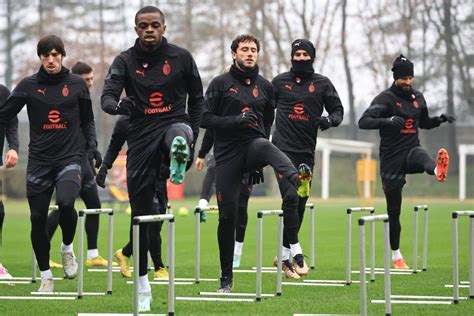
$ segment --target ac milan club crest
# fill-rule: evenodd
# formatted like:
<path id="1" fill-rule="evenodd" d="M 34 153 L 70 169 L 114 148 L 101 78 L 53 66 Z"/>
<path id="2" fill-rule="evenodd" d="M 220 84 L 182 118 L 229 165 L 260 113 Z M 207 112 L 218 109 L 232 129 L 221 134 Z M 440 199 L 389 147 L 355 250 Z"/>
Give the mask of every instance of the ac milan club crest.
<path id="1" fill-rule="evenodd" d="M 415 108 L 419 108 L 419 104 L 417 100 L 415 100 L 414 99 L 413 104 Z"/>
<path id="2" fill-rule="evenodd" d="M 253 95 L 256 99 L 259 95 L 259 92 L 257 84 L 256 86 L 254 86 L 253 91 Z"/>
<path id="3" fill-rule="evenodd" d="M 63 90 L 62 88 L 62 93 L 63 97 L 67 97 L 69 94 L 69 90 L 67 85 L 64 85 Z"/>
<path id="4" fill-rule="evenodd" d="M 165 64 L 164 62 L 162 70 L 164 75 L 167 76 L 169 75 L 171 71 L 171 67 L 167 60 L 165 60 Z"/>
<path id="5" fill-rule="evenodd" d="M 314 93 L 315 89 L 314 83 L 312 82 L 311 82 L 308 88 L 308 90 L 310 93 Z"/>

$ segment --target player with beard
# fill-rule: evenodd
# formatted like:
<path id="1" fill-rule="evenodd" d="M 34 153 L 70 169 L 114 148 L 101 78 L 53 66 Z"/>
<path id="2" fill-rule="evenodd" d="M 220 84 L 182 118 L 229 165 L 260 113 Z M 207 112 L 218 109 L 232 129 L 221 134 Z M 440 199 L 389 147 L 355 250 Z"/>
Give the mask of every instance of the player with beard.
<path id="1" fill-rule="evenodd" d="M 18 134 L 18 119 L 16 115 L 6 126 L 5 134 L 8 144 L 8 150 L 5 156 L 5 165 L 6 169 L 15 167 L 18 160 L 19 145 Z M 0 180 L 0 247 L 2 243 L 2 234 L 4 219 L 5 218 L 4 205 L 2 200 L 3 192 L 2 193 L 3 185 L 3 171 Z M 6 101 L 10 94 L 8 88 L 0 84 L 0 107 L 4 105 Z M 0 261 L 0 280 L 5 279 L 11 279 L 12 277 L 6 268 L 5 268 Z M 4 144 L 4 140 L 3 136 L 0 140 L 0 147 L 3 153 Z M 2 156 L 0 152 L 0 168 L 3 164 Z"/>
<path id="2" fill-rule="evenodd" d="M 163 35 L 166 29 L 164 13 L 155 6 L 147 6 L 140 9 L 135 16 L 135 31 L 138 37 L 134 45 L 116 57 L 106 78 L 102 98 L 102 109 L 111 115 L 124 114 L 130 116 L 130 125 L 127 140 L 128 145 L 127 160 L 127 183 L 132 213 L 132 217 L 153 214 L 153 198 L 155 194 L 155 183 L 162 163 L 169 165 L 171 183 L 178 184 L 183 182 L 188 162 L 193 160 L 194 143 L 198 135 L 203 101 L 201 81 L 197 67 L 190 53 L 184 49 L 168 42 Z M 151 302 L 151 290 L 147 276 L 148 230 L 149 224 L 142 224 L 140 231 L 140 267 L 136 267 L 140 275 L 139 292 L 139 311 L 149 311 Z M 123 89 L 127 96 L 120 99 Z"/>
<path id="3" fill-rule="evenodd" d="M 421 147 L 418 135 L 418 128 L 431 129 L 439 126 L 443 122 L 453 123 L 455 118 L 445 114 L 438 116 L 430 117 L 425 99 L 421 92 L 412 88 L 414 77 L 413 63 L 401 54 L 393 63 L 392 69 L 394 81 L 390 88 L 377 95 L 359 120 L 359 128 L 364 129 L 378 129 L 381 138 L 379 151 L 380 161 L 380 174 L 386 201 L 390 227 L 390 241 L 392 252 L 393 267 L 400 269 L 409 269 L 400 251 L 400 237 L 401 229 L 400 218 L 402 199 L 402 189 L 405 183 L 406 174 L 427 173 L 435 176 L 439 182 L 446 182 L 449 160 L 448 152 L 443 148 L 439 149 L 436 160 Z"/>
<path id="4" fill-rule="evenodd" d="M 259 171 L 269 163 L 277 173 L 278 182 L 287 177 L 287 186 L 279 186 L 283 201 L 282 208 L 284 215 L 284 229 L 301 270 L 308 270 L 304 263 L 302 250 L 298 240 L 297 190 L 300 183 L 298 171 L 287 157 L 268 140 L 274 117 L 274 92 L 270 83 L 258 74 L 257 58 L 260 47 L 259 39 L 246 34 L 237 36 L 230 45 L 233 62 L 230 71 L 213 79 L 206 92 L 205 103 L 201 127 L 213 129 L 215 133 L 214 150 L 216 162 L 216 192 L 219 209 L 218 240 L 220 254 L 221 274 L 219 292 L 228 293 L 232 291 L 233 283 L 232 263 L 235 238 L 235 229 L 241 181 L 244 173 Z"/>
<path id="5" fill-rule="evenodd" d="M 6 103 L 0 110 L 0 131 L 26 104 L 30 126 L 30 139 L 27 172 L 27 195 L 31 216 L 31 240 L 41 274 L 40 292 L 54 292 L 53 278 L 49 265 L 50 242 L 46 225 L 49 206 L 54 189 L 56 189 L 56 200 L 60 213 L 59 223 L 62 230 L 62 239 L 61 252 L 65 279 L 73 279 L 77 273 L 77 264 L 73 250 L 73 243 L 77 221 L 77 214 L 74 208 L 74 203 L 79 193 L 81 180 L 81 161 L 83 152 L 81 144 L 81 129 L 87 145 L 97 163 L 102 160 L 97 149 L 93 112 L 88 88 L 85 82 L 80 76 L 70 73 L 68 69 L 61 65 L 66 54 L 62 40 L 53 34 L 41 38 L 37 46 L 37 54 L 41 62 L 41 67 L 37 73 L 22 80 L 13 91 Z"/>
<path id="6" fill-rule="evenodd" d="M 295 167 L 303 165 L 312 171 L 314 166 L 314 159 L 318 130 L 324 131 L 332 127 L 338 126 L 342 122 L 344 110 L 336 89 L 328 78 L 314 72 L 313 66 L 316 51 L 312 43 L 305 39 L 297 39 L 292 43 L 291 56 L 292 67 L 289 72 L 282 73 L 273 79 L 272 84 L 275 90 L 275 96 L 277 112 L 274 132 L 272 142 L 289 157 Z M 303 220 L 306 205 L 310 192 L 310 179 L 303 182 L 298 191 L 298 202 L 299 230 Z M 283 262 L 290 259 L 290 245 L 286 235 L 283 240 L 282 257 Z M 301 277 L 292 268 L 284 264 L 284 270 L 287 277 L 296 278 Z M 328 112 L 329 116 L 322 116 L 324 110 Z M 283 179 L 279 185 L 283 185 L 288 180 Z M 277 265 L 277 257 L 273 263 Z"/>

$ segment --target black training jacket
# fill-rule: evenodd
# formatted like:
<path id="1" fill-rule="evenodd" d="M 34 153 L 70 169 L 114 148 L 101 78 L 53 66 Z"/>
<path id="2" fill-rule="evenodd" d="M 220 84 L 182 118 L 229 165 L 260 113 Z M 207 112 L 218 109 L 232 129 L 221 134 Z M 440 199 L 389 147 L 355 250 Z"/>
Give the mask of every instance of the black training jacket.
<path id="1" fill-rule="evenodd" d="M 212 80 L 206 92 L 204 103 L 204 111 L 202 119 L 201 128 L 213 129 L 215 134 L 214 145 L 214 153 L 217 163 L 221 162 L 231 158 L 244 149 L 247 144 L 254 139 L 259 138 L 268 138 L 274 118 L 274 95 L 273 88 L 269 81 L 258 75 L 254 80 L 248 79 L 245 83 L 240 80 L 230 72 L 228 72 L 217 77 Z M 236 117 L 243 112 L 251 110 L 257 114 L 258 118 L 258 122 L 257 126 L 251 127 L 239 127 L 236 122 Z"/>
<path id="2" fill-rule="evenodd" d="M 4 143 L 4 132 L 8 143 L 8 150 L 12 149 L 19 153 L 19 148 L 18 125 L 18 119 L 15 115 L 6 126 L 6 129 L 0 133 L 1 137 L 0 138 L 0 147 L 3 151 Z M 8 88 L 0 84 L 0 107 L 3 107 L 10 94 Z M 3 155 L 0 151 L 0 166 L 3 165 Z"/>
<path id="3" fill-rule="evenodd" d="M 127 141 L 130 148 L 138 144 L 142 144 L 141 140 L 147 137 L 156 137 L 156 133 L 161 129 L 178 122 L 189 122 L 194 134 L 194 140 L 198 137 L 203 98 L 202 84 L 198 70 L 194 60 L 188 51 L 170 43 L 163 37 L 160 45 L 153 58 L 148 59 L 139 57 L 137 50 L 138 42 L 133 46 L 116 57 L 111 66 L 105 81 L 101 102 L 102 109 L 109 114 L 117 114 L 116 107 L 124 88 L 127 96 L 133 96 L 136 106 L 130 117 L 130 133 Z"/>
<path id="4" fill-rule="evenodd" d="M 286 152 L 307 153 L 314 156 L 318 131 L 317 119 L 323 114 L 324 108 L 328 113 L 333 126 L 337 126 L 342 122 L 344 111 L 341 101 L 335 88 L 328 78 L 316 73 L 306 78 L 301 78 L 290 72 L 286 72 L 279 75 L 271 81 L 275 91 L 275 99 L 277 112 L 276 116 L 275 129 L 273 136 L 272 141 L 277 147 Z"/>
<path id="5" fill-rule="evenodd" d="M 386 158 L 393 157 L 414 147 L 420 146 L 418 134 L 418 128 L 429 129 L 440 126 L 439 117 L 429 117 L 428 110 L 424 96 L 421 92 L 414 90 L 411 96 L 405 96 L 395 93 L 393 86 L 375 97 L 371 104 L 364 112 L 359 121 L 359 127 L 362 129 L 379 129 L 379 133 L 381 138 L 380 145 L 380 158 Z M 398 130 L 384 124 L 384 120 L 393 116 L 399 116 L 405 120 L 405 126 Z"/>
<path id="6" fill-rule="evenodd" d="M 53 81 L 46 80 L 37 73 L 22 80 L 13 91 L 0 111 L 0 128 L 6 126 L 26 104 L 30 126 L 29 161 L 34 163 L 47 165 L 58 162 L 80 161 L 82 154 L 81 128 L 87 144 L 96 144 L 96 137 L 93 112 L 89 92 L 85 82 L 81 76 L 70 73 L 64 66 L 60 73 L 61 79 Z"/>

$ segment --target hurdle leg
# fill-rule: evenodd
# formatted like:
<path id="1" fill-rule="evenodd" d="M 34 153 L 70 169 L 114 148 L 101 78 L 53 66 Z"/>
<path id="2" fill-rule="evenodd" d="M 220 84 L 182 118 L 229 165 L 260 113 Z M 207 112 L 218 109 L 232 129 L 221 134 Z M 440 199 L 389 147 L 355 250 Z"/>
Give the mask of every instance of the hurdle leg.
<path id="1" fill-rule="evenodd" d="M 370 282 L 375 282 L 375 222 L 370 222 L 370 263 L 371 269 Z M 372 211 L 370 215 L 373 215 Z"/>
<path id="2" fill-rule="evenodd" d="M 168 301 L 168 315 L 174 315 L 175 293 L 174 283 L 175 275 L 175 240 L 174 242 L 175 234 L 174 218 L 169 220 L 168 239 L 169 251 L 168 255 L 169 277 Z"/>
<path id="3" fill-rule="evenodd" d="M 77 297 L 78 299 L 82 299 L 83 295 L 83 286 L 84 264 L 84 228 L 85 216 L 86 216 L 83 211 L 79 211 L 79 216 L 78 223 L 79 227 L 78 238 L 78 262 L 79 266 L 78 271 L 78 282 Z"/>
<path id="4" fill-rule="evenodd" d="M 458 305 L 459 301 L 459 282 L 458 259 L 458 227 L 457 214 L 453 212 L 452 216 L 453 238 L 453 303 Z"/>
<path id="5" fill-rule="evenodd" d="M 469 264 L 469 297 L 474 300 L 474 215 L 471 215 L 469 218 L 470 227 L 469 230 L 470 241 L 469 242 L 470 255 Z"/>
<path id="6" fill-rule="evenodd" d="M 197 285 L 200 281 L 200 212 L 202 212 L 201 208 L 196 208 L 195 213 L 195 252 L 196 250 L 195 257 L 195 282 Z"/>
<path id="7" fill-rule="evenodd" d="M 257 260 L 256 265 L 257 263 L 256 282 L 256 302 L 260 302 L 261 301 L 262 291 L 262 239 L 263 231 L 262 233 L 263 227 L 263 217 L 261 213 L 258 213 L 257 222 Z M 281 244 L 277 245 L 281 248 Z M 281 257 L 279 257 L 279 262 L 281 259 Z"/>
<path id="8" fill-rule="evenodd" d="M 134 222 L 133 225 L 133 236 L 132 240 L 133 248 L 133 260 L 134 264 L 133 279 L 133 315 L 138 316 L 139 312 L 139 255 L 139 233 L 140 229 L 139 224 Z"/>
<path id="9" fill-rule="evenodd" d="M 310 269 L 315 269 L 315 248 L 314 250 L 315 244 L 315 237 L 314 208 L 314 204 L 313 204 L 309 206 L 310 210 Z"/>
<path id="10" fill-rule="evenodd" d="M 351 280 L 351 212 L 348 208 L 347 213 L 346 232 L 346 281 L 346 285 L 351 285 L 352 281 Z"/>
<path id="11" fill-rule="evenodd" d="M 384 271 L 385 281 L 384 279 L 385 287 L 385 315 L 391 315 L 391 289 L 390 266 L 391 260 L 390 255 L 390 250 L 389 223 L 388 219 L 384 221 L 384 263 L 385 267 Z"/>
<path id="12" fill-rule="evenodd" d="M 367 301 L 366 303 L 367 297 L 366 289 L 365 260 L 365 229 L 364 224 L 359 223 L 359 267 L 360 273 L 359 271 L 360 279 L 360 316 L 367 316 Z"/>
<path id="13" fill-rule="evenodd" d="M 277 245 L 278 249 L 278 257 L 279 259 L 277 265 L 277 285 L 276 294 L 277 296 L 281 296 L 282 292 L 282 255 L 283 233 L 283 214 L 280 214 L 279 216 L 278 237 L 278 241 Z"/>
<path id="14" fill-rule="evenodd" d="M 107 294 L 111 295 L 112 293 L 112 275 L 113 269 L 112 271 L 113 257 L 113 212 L 110 212 L 108 218 L 108 265 L 107 270 L 108 268 L 107 275 Z"/>
<path id="15" fill-rule="evenodd" d="M 422 271 L 427 271 L 428 250 L 428 206 L 425 206 L 424 210 L 423 225 L 423 256 L 422 267 Z"/>
<path id="16" fill-rule="evenodd" d="M 418 206 L 415 206 L 414 209 L 414 228 L 413 247 L 413 273 L 417 273 L 418 253 Z"/>

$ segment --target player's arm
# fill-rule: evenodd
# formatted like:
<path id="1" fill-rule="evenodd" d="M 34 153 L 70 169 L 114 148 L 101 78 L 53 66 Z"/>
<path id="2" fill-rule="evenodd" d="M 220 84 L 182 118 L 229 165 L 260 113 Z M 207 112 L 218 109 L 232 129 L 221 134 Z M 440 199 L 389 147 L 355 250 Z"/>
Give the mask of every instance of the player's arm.
<path id="1" fill-rule="evenodd" d="M 335 88 L 332 83 L 328 79 L 328 85 L 326 89 L 323 94 L 324 106 L 329 115 L 328 117 L 327 117 L 330 123 L 330 127 L 339 126 L 343 120 L 344 110 L 342 103 L 338 94 Z"/>
<path id="2" fill-rule="evenodd" d="M 387 110 L 388 107 L 379 96 L 374 99 L 370 105 L 364 112 L 359 120 L 358 125 L 360 129 L 380 129 L 383 125 L 384 120 L 386 120 L 388 115 Z"/>
<path id="3" fill-rule="evenodd" d="M 202 83 L 198 69 L 196 64 L 194 60 L 189 53 L 189 68 L 186 72 L 184 79 L 186 83 L 186 90 L 188 94 L 188 99 L 187 103 L 188 113 L 190 118 L 190 122 L 194 137 L 194 143 L 196 142 L 199 134 L 199 126 L 200 126 L 203 107 L 203 88 Z"/>
<path id="4" fill-rule="evenodd" d="M 115 59 L 111 66 L 105 79 L 104 86 L 101 98 L 101 109 L 107 113 L 114 115 L 121 114 L 128 114 L 130 110 L 132 100 L 126 99 L 121 105 L 120 97 L 124 88 L 126 79 L 126 65 L 122 58 L 119 56 L 115 58 Z"/>
<path id="5" fill-rule="evenodd" d="M 223 117 L 218 115 L 219 113 L 219 106 L 221 99 L 221 93 L 218 82 L 214 79 L 210 84 L 206 92 L 204 100 L 204 109 L 201 122 L 201 127 L 207 129 L 233 129 L 237 128 L 235 116 L 229 116 Z"/>
<path id="6" fill-rule="evenodd" d="M 99 168 L 102 163 L 102 158 L 100 153 L 97 148 L 97 142 L 96 131 L 91 99 L 90 97 L 89 90 L 84 81 L 82 89 L 82 93 L 79 99 L 79 106 L 80 124 L 86 143 L 87 152 L 88 158 L 94 168 Z M 93 164 L 93 160 L 95 160 L 95 164 Z"/>
<path id="7" fill-rule="evenodd" d="M 2 145 L 5 135 L 11 139 L 6 138 L 10 145 L 11 144 L 18 149 L 18 121 L 16 116 L 27 102 L 28 98 L 28 94 L 27 94 L 24 81 L 21 81 L 11 94 L 8 93 L 8 89 L 3 89 L 0 93 L 0 137 Z M 14 132 L 16 127 L 16 133 Z M 10 143 L 10 139 L 13 142 Z M 15 134 L 16 136 L 16 142 L 15 139 Z"/>
<path id="8" fill-rule="evenodd" d="M 266 93 L 267 93 L 268 97 L 267 103 L 265 104 L 263 121 L 264 121 L 264 128 L 267 139 L 270 137 L 271 129 L 275 116 L 275 104 L 276 106 L 275 97 L 275 93 L 273 87 L 274 86 L 269 85 L 269 86 Z"/>
<path id="9" fill-rule="evenodd" d="M 419 127 L 423 129 L 430 129 L 435 128 L 446 122 L 451 123 L 455 121 L 455 117 L 444 114 L 443 114 L 439 116 L 430 117 L 428 109 L 426 105 L 426 102 L 423 96 L 420 96 L 422 97 L 418 97 L 421 99 L 420 110 Z"/>

